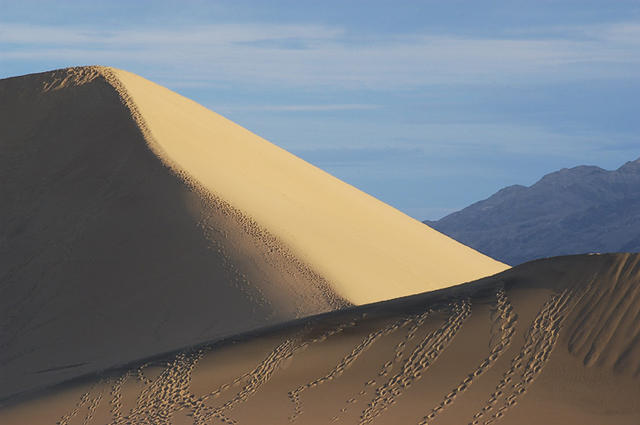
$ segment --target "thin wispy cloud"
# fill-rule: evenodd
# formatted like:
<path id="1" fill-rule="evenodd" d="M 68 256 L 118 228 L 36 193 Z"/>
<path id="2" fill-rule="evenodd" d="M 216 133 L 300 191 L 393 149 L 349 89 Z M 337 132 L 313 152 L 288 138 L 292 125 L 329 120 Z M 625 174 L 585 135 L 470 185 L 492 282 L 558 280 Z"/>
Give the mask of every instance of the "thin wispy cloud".
<path id="1" fill-rule="evenodd" d="M 500 8 L 470 3 L 461 17 L 455 5 L 424 8 L 420 14 L 374 4 L 366 12 L 340 4 L 312 6 L 304 1 L 293 14 L 291 3 L 255 3 L 248 8 L 222 2 L 200 2 L 152 11 L 145 7 L 130 10 L 121 3 L 106 3 L 99 13 L 87 15 L 80 8 L 59 4 L 55 6 L 19 7 L 23 2 L 9 2 L 0 17 L 0 78 L 74 65 L 101 64 L 126 69 L 179 92 L 353 184 L 420 218 L 435 217 L 487 196 L 503 186 L 514 183 L 531 184 L 547 172 L 584 163 L 613 168 L 638 157 L 640 125 L 634 114 L 640 94 L 640 9 L 596 2 L 584 6 L 577 15 L 574 3 L 554 2 L 554 7 L 533 2 L 516 6 L 505 0 Z"/>
<path id="2" fill-rule="evenodd" d="M 311 116 L 300 116 L 294 129 L 276 141 L 285 147 L 296 152 L 304 152 L 331 162 L 340 162 L 342 158 L 350 161 L 358 157 L 363 161 L 380 160 L 384 161 L 390 158 L 400 158 L 407 163 L 422 158 L 441 158 L 455 156 L 462 152 L 470 153 L 487 152 L 525 156 L 541 154 L 557 157 L 572 158 L 579 152 L 581 156 L 597 157 L 639 143 L 636 135 L 609 133 L 590 131 L 559 131 L 540 125 L 494 121 L 486 122 L 407 123 L 400 124 L 390 120 L 373 120 L 364 125 L 346 120 L 324 120 Z M 269 116 L 261 126 L 267 138 L 272 131 L 285 128 L 290 121 L 288 117 L 277 119 Z"/>
<path id="3" fill-rule="evenodd" d="M 338 28 L 327 27 L 318 25 L 279 25 L 257 24 L 221 24 L 206 26 L 193 26 L 169 30 L 156 28 L 138 28 L 113 30 L 76 27 L 39 26 L 35 25 L 4 23 L 0 23 L 0 42 L 22 44 L 62 44 L 67 45 L 87 43 L 105 46 L 120 46 L 124 44 L 133 46 L 166 45 L 171 46 L 188 44 L 205 46 L 255 42 L 296 38 L 312 41 L 319 40 L 333 39 L 343 35 L 344 31 Z"/>
<path id="4" fill-rule="evenodd" d="M 0 24 L 0 46 L 3 50 L 3 60 L 85 63 L 154 65 L 159 69 L 181 72 L 185 80 L 200 81 L 212 80 L 239 83 L 318 87 L 330 85 L 342 87 L 380 89 L 454 83 L 488 83 L 500 81 L 554 81 L 601 78 L 631 74 L 633 70 L 620 65 L 640 65 L 640 24 L 631 22 L 605 26 L 581 27 L 580 31 L 550 31 L 552 36 L 484 38 L 459 37 L 454 34 L 405 34 L 373 39 L 364 43 L 341 28 L 321 25 L 232 24 L 170 29 L 146 28 L 112 30 L 8 24 Z"/>
<path id="5" fill-rule="evenodd" d="M 314 105 L 308 104 L 306 105 L 243 105 L 227 106 L 223 105 L 217 106 L 213 106 L 212 109 L 222 112 L 249 111 L 282 112 L 317 112 L 340 111 L 352 111 L 373 110 L 380 109 L 381 105 L 369 104 L 318 104 Z"/>

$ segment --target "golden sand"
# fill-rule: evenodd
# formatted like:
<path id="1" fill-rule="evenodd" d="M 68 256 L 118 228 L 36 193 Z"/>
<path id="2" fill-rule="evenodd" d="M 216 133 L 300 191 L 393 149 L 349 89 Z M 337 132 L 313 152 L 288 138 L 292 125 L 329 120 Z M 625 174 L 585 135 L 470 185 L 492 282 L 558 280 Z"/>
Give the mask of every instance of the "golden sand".
<path id="1" fill-rule="evenodd" d="M 295 256 L 325 278 L 338 294 L 357 305 L 433 290 L 500 272 L 508 267 L 465 246 L 409 217 L 386 204 L 341 181 L 202 106 L 165 88 L 126 71 L 111 69 L 129 95 L 148 131 L 147 138 L 154 152 L 176 171 L 209 192 L 224 200 L 282 241 Z"/>

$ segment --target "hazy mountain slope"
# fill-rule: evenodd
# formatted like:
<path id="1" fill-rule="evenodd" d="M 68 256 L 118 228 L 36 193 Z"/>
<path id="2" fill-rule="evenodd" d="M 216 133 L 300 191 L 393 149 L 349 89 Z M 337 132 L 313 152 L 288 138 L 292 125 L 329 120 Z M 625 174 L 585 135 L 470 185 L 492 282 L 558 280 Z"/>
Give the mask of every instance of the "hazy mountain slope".
<path id="1" fill-rule="evenodd" d="M 134 75 L 101 67 L 79 67 L 0 80 L 0 224 L 0 398 L 165 351 L 336 308 L 370 298 L 403 295 L 489 275 L 506 266 L 457 243 L 318 170 L 187 99 Z M 370 220 L 390 223 L 398 232 L 366 230 L 356 222 L 368 213 Z M 359 270 L 365 278 L 349 280 L 352 276 L 337 276 L 354 257 L 353 274 Z M 372 278 L 369 269 L 388 272 Z M 285 243 L 297 239 L 298 231 L 303 245 Z M 319 254 L 314 245 L 314 236 L 323 250 Z M 192 176 L 210 178 L 202 184 Z M 123 83 L 117 74 L 127 75 Z"/>
<path id="2" fill-rule="evenodd" d="M 213 345 L 206 345 L 146 361 L 58 387 L 31 399 L 16 400 L 0 412 L 0 422 L 8 425 L 49 423 L 72 424 L 142 423 L 187 424 L 372 424 L 498 424 L 537 425 L 541 424 L 634 425 L 640 422 L 640 321 L 640 255 L 621 254 L 562 257 L 528 263 L 484 280 L 438 291 L 326 314 Z"/>
<path id="3" fill-rule="evenodd" d="M 440 231 L 492 257 L 510 264 L 517 264 L 538 258 L 560 255 L 594 252 L 640 252 L 640 159 L 629 163 L 612 172 L 591 166 L 581 166 L 548 174 L 531 187 L 511 186 L 501 190 L 489 198 L 436 221 L 424 222 Z"/>

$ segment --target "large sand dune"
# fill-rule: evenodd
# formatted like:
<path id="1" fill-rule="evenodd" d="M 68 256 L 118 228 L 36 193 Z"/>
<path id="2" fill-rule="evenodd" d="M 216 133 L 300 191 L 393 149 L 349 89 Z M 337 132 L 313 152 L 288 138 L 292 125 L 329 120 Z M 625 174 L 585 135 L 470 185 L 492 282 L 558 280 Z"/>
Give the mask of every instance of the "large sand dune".
<path id="1" fill-rule="evenodd" d="M 295 157 L 199 105 L 133 74 L 108 68 L 80 67 L 0 80 L 0 262 L 0 399 L 148 356 L 315 313 L 441 288 L 503 271 L 506 266 L 456 242 Z"/>
<path id="2" fill-rule="evenodd" d="M 57 387 L 51 391 L 0 410 L 0 422 L 7 425 L 48 423 L 73 424 L 289 424 L 492 424 L 537 425 L 541 424 L 630 425 L 640 424 L 640 320 L 640 255 L 621 254 L 562 257 L 528 263 L 492 277 L 447 289 L 321 315 L 267 331 L 156 358 Z"/>

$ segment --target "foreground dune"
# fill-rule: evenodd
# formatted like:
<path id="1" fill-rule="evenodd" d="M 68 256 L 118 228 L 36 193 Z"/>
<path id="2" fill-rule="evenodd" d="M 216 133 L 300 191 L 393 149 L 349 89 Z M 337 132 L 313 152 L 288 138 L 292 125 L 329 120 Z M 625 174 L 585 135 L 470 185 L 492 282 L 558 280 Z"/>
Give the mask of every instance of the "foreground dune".
<path id="1" fill-rule="evenodd" d="M 0 210 L 0 399 L 156 354 L 337 308 L 432 290 L 497 273 L 507 267 L 456 242 L 295 157 L 199 105 L 133 74 L 108 68 L 80 67 L 0 80 L 0 196 L 3 206 Z"/>
<path id="2" fill-rule="evenodd" d="M 640 255 L 612 255 L 560 257 L 526 264 L 490 278 L 443 290 L 321 315 L 213 345 L 204 345 L 56 387 L 34 398 L 18 400 L 0 411 L 0 424 L 51 423 L 70 424 L 202 424 L 225 423 L 248 424 L 461 424 L 640 424 L 640 321 Z"/>

